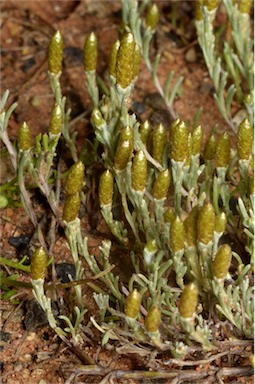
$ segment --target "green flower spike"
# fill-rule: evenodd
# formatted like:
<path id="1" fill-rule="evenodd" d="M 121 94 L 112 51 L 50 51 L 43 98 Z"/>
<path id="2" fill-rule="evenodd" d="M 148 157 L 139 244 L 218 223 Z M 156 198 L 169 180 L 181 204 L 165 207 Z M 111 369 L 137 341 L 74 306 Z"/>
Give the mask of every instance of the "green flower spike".
<path id="1" fill-rule="evenodd" d="M 146 145 L 151 131 L 151 125 L 149 121 L 147 120 L 142 123 L 141 123 L 139 131 L 141 140 L 144 145 Z"/>
<path id="2" fill-rule="evenodd" d="M 108 71 L 111 76 L 116 77 L 116 65 L 117 55 L 120 45 L 120 41 L 118 40 L 116 40 L 112 47 L 110 54 L 109 64 L 108 67 Z"/>
<path id="3" fill-rule="evenodd" d="M 96 70 L 97 60 L 97 49 L 98 43 L 97 38 L 94 32 L 91 32 L 87 37 L 85 42 L 84 49 L 84 66 L 85 72 L 90 71 L 94 71 Z"/>
<path id="4" fill-rule="evenodd" d="M 141 300 L 141 296 L 139 292 L 135 289 L 128 295 L 128 296 L 125 301 L 124 307 L 124 311 L 125 315 L 129 318 L 134 319 L 138 316 L 140 310 Z"/>
<path id="5" fill-rule="evenodd" d="M 252 126 L 250 122 L 246 117 L 240 124 L 238 128 L 237 139 L 237 151 L 239 160 L 249 160 L 250 157 L 252 153 L 253 139 L 253 130 Z"/>
<path id="6" fill-rule="evenodd" d="M 184 287 L 183 291 L 180 298 L 179 311 L 181 317 L 185 319 L 191 319 L 194 317 L 198 301 L 198 290 L 197 286 L 193 283 L 190 283 Z"/>
<path id="7" fill-rule="evenodd" d="M 164 219 L 165 223 L 169 223 L 171 224 L 175 218 L 175 215 L 174 208 L 169 208 L 165 211 L 164 215 Z"/>
<path id="8" fill-rule="evenodd" d="M 155 4 L 151 4 L 147 7 L 147 11 L 145 19 L 146 23 L 146 26 L 150 28 L 151 30 L 155 30 L 159 20 L 159 11 L 158 6 L 154 3 Z"/>
<path id="9" fill-rule="evenodd" d="M 224 232 L 226 228 L 227 220 L 227 218 L 225 212 L 220 212 L 215 218 L 215 232 L 219 233 L 220 234 Z"/>
<path id="10" fill-rule="evenodd" d="M 119 142 L 117 143 L 121 143 L 127 140 L 130 141 L 131 146 L 132 144 L 132 149 L 133 151 L 134 143 L 134 133 L 133 129 L 129 126 L 127 126 L 123 128 L 122 129 L 120 132 Z"/>
<path id="11" fill-rule="evenodd" d="M 133 81 L 139 75 L 141 59 L 141 51 L 139 46 L 136 42 L 134 52 L 133 73 Z"/>
<path id="12" fill-rule="evenodd" d="M 121 87 L 123 89 L 127 88 L 131 83 L 133 79 L 134 52 L 135 50 L 135 41 L 133 36 L 131 32 L 124 34 L 121 40 L 120 46 L 117 54 L 116 71 L 116 81 Z"/>
<path id="13" fill-rule="evenodd" d="M 47 257 L 45 251 L 42 247 L 36 249 L 31 258 L 30 272 L 30 276 L 32 280 L 44 279 L 46 275 L 48 258 Z"/>
<path id="14" fill-rule="evenodd" d="M 133 149 L 133 147 L 129 139 L 119 143 L 115 154 L 114 161 L 114 166 L 116 170 L 123 171 L 126 167 L 128 162 L 129 162 Z"/>
<path id="15" fill-rule="evenodd" d="M 74 221 L 78 215 L 80 207 L 80 203 L 81 201 L 79 192 L 78 192 L 66 196 L 63 211 L 63 221 L 65 221 L 67 223 Z"/>
<path id="16" fill-rule="evenodd" d="M 21 151 L 28 151 L 32 146 L 32 139 L 30 129 L 26 122 L 23 122 L 19 129 L 18 134 L 18 149 Z"/>
<path id="17" fill-rule="evenodd" d="M 51 39 L 49 47 L 48 56 L 48 66 L 49 72 L 55 75 L 57 75 L 61 73 L 62 69 L 63 49 L 63 42 L 62 37 L 59 31 L 57 31 L 53 36 Z"/>
<path id="18" fill-rule="evenodd" d="M 216 149 L 216 153 L 215 157 L 216 161 L 216 167 L 219 168 L 227 168 L 229 164 L 230 158 L 230 140 L 229 136 L 227 132 L 223 133 L 218 139 Z"/>
<path id="19" fill-rule="evenodd" d="M 172 222 L 170 228 L 170 247 L 172 252 L 175 253 L 184 249 L 185 234 L 184 229 L 184 225 L 181 219 L 177 216 Z"/>
<path id="20" fill-rule="evenodd" d="M 167 139 L 166 130 L 164 126 L 160 122 L 155 128 L 152 134 L 152 145 L 153 147 L 152 152 L 153 158 L 157 161 L 162 165 L 163 161 L 163 157 L 164 151 L 166 145 Z"/>
<path id="21" fill-rule="evenodd" d="M 250 12 L 253 1 L 254 0 L 239 0 L 238 7 L 238 8 L 240 12 L 241 13 L 245 13 L 249 14 Z"/>
<path id="22" fill-rule="evenodd" d="M 194 206 L 191 211 L 187 217 L 184 221 L 184 225 L 186 240 L 188 247 L 192 247 L 196 246 L 197 236 L 197 227 L 198 209 L 198 205 Z"/>
<path id="23" fill-rule="evenodd" d="M 171 138 L 172 148 L 171 158 L 177 162 L 182 162 L 186 159 L 187 155 L 188 147 L 188 131 L 185 122 L 181 121 L 172 129 L 172 134 Z"/>
<path id="24" fill-rule="evenodd" d="M 231 247 L 227 244 L 223 244 L 219 249 L 212 263 L 212 270 L 213 276 L 214 276 L 218 279 L 225 279 L 226 277 L 231 263 L 232 255 Z"/>
<path id="25" fill-rule="evenodd" d="M 157 178 L 154 183 L 153 188 L 153 197 L 158 200 L 165 199 L 167 196 L 170 185 L 171 179 L 170 172 L 167 168 L 167 170 L 163 171 L 160 172 Z"/>
<path id="26" fill-rule="evenodd" d="M 205 0 L 204 3 L 204 4 L 206 7 L 208 11 L 212 11 L 216 9 L 218 7 L 221 0 Z"/>
<path id="27" fill-rule="evenodd" d="M 112 205 L 113 191 L 113 183 L 114 181 L 112 173 L 108 170 L 107 170 L 103 172 L 100 178 L 99 187 L 99 198 L 100 206 L 110 206 Z"/>
<path id="28" fill-rule="evenodd" d="M 147 179 L 147 160 L 142 150 L 139 150 L 135 155 L 133 159 L 132 166 L 131 174 L 132 188 L 136 191 L 142 192 L 142 194 L 145 190 L 146 183 Z"/>
<path id="29" fill-rule="evenodd" d="M 149 240 L 146 244 L 143 251 L 143 255 L 145 263 L 148 266 L 150 266 L 153 258 L 156 253 L 158 249 L 157 244 L 155 239 L 151 240 Z"/>
<path id="30" fill-rule="evenodd" d="M 205 146 L 204 155 L 204 159 L 207 160 L 213 160 L 215 156 L 216 150 L 216 139 L 214 135 L 212 134 L 208 139 Z"/>
<path id="31" fill-rule="evenodd" d="M 53 110 L 51 117 L 50 125 L 49 128 L 49 132 L 53 135 L 57 135 L 61 133 L 61 132 L 63 117 L 61 106 L 58 104 L 56 104 Z"/>
<path id="32" fill-rule="evenodd" d="M 83 185 L 84 173 L 84 164 L 80 161 L 79 161 L 73 165 L 70 169 L 66 179 L 65 188 L 65 192 L 68 194 L 73 194 L 81 191 Z"/>
<path id="33" fill-rule="evenodd" d="M 197 221 L 197 238 L 199 242 L 207 245 L 207 244 L 213 240 L 213 236 L 215 227 L 215 212 L 212 204 L 210 203 L 206 203 L 199 209 Z"/>
<path id="34" fill-rule="evenodd" d="M 199 124 L 193 131 L 191 135 L 192 138 L 191 143 L 191 155 L 194 156 L 201 153 L 201 147 L 203 135 L 201 126 Z"/>
<path id="35" fill-rule="evenodd" d="M 146 331 L 149 333 L 153 333 L 158 332 L 160 323 L 161 321 L 161 312 L 159 308 L 155 306 L 150 308 L 145 318 L 144 324 L 145 326 Z"/>

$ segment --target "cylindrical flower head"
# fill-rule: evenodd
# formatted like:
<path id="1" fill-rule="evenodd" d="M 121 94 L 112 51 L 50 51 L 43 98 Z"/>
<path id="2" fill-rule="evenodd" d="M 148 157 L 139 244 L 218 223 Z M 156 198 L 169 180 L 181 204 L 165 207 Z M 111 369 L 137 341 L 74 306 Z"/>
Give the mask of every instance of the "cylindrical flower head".
<path id="1" fill-rule="evenodd" d="M 184 287 L 183 291 L 180 298 L 179 311 L 180 314 L 182 318 L 187 319 L 193 318 L 193 317 L 195 313 L 198 301 L 198 290 L 197 286 L 193 283 L 190 283 Z"/>
<path id="2" fill-rule="evenodd" d="M 139 150 L 135 155 L 133 159 L 132 165 L 131 178 L 132 184 L 132 188 L 137 191 L 144 192 L 146 184 L 147 178 L 147 160 L 142 150 Z"/>
<path id="3" fill-rule="evenodd" d="M 139 292 L 135 289 L 132 292 L 131 291 L 125 301 L 124 308 L 124 312 L 126 316 L 132 319 L 135 319 L 138 315 L 140 310 L 141 300 L 141 296 Z"/>
<path id="4" fill-rule="evenodd" d="M 183 162 L 185 159 L 187 155 L 188 145 L 188 131 L 185 122 L 181 121 L 174 127 L 171 132 L 172 134 L 171 138 L 172 148 L 171 158 L 177 162 Z"/>
<path id="5" fill-rule="evenodd" d="M 215 257 L 213 262 L 212 263 L 212 272 L 215 277 L 219 279 L 223 279 L 226 277 L 231 263 L 232 255 L 231 247 L 227 244 L 223 244 L 218 250 Z"/>
<path id="6" fill-rule="evenodd" d="M 61 133 L 62 124 L 63 116 L 61 106 L 58 104 L 56 104 L 54 108 L 52 113 L 51 118 L 49 129 L 49 132 L 53 135 L 57 135 Z"/>
<path id="7" fill-rule="evenodd" d="M 227 218 L 225 212 L 220 212 L 220 213 L 216 215 L 215 220 L 215 232 L 219 233 L 223 233 L 225 231 L 227 222 Z"/>
<path id="8" fill-rule="evenodd" d="M 197 237 L 198 241 L 204 244 L 208 244 L 209 242 L 213 240 L 213 236 L 215 227 L 215 212 L 212 204 L 210 203 L 206 203 L 199 209 L 197 221 Z"/>
<path id="9" fill-rule="evenodd" d="M 250 157 L 252 153 L 253 139 L 253 130 L 252 126 L 250 122 L 246 117 L 240 124 L 238 128 L 237 139 L 237 150 L 238 156 L 240 160 L 248 160 Z"/>
<path id="10" fill-rule="evenodd" d="M 163 157 L 164 151 L 166 145 L 167 139 L 166 130 L 164 126 L 161 123 L 157 125 L 153 131 L 152 136 L 152 142 L 153 148 L 152 152 L 153 158 L 157 161 L 162 165 L 163 161 Z"/>
<path id="11" fill-rule="evenodd" d="M 208 139 L 205 146 L 204 155 L 204 159 L 207 160 L 213 160 L 215 156 L 216 150 L 216 139 L 214 135 L 212 134 Z"/>
<path id="12" fill-rule="evenodd" d="M 150 333 L 154 333 L 158 331 L 161 320 L 161 312 L 159 308 L 155 306 L 151 308 L 150 308 L 145 318 L 144 324 L 145 326 L 146 331 Z"/>
<path id="13" fill-rule="evenodd" d="M 119 143 L 115 154 L 114 161 L 114 166 L 117 170 L 121 171 L 125 169 L 130 159 L 132 153 L 133 147 L 130 141 L 129 140 L 125 140 L 125 141 Z"/>
<path id="14" fill-rule="evenodd" d="M 97 60 L 97 47 L 98 43 L 97 38 L 94 32 L 91 32 L 87 37 L 85 42 L 84 49 L 84 67 L 85 71 L 91 71 L 96 70 Z"/>
<path id="15" fill-rule="evenodd" d="M 177 216 L 172 222 L 170 228 L 170 247 L 173 253 L 175 253 L 184 249 L 185 235 L 184 229 L 184 225 L 181 219 Z"/>
<path id="16" fill-rule="evenodd" d="M 81 199 L 80 198 L 80 193 L 78 192 L 70 195 L 68 195 L 66 196 L 63 210 L 63 221 L 67 222 L 68 223 L 74 221 L 78 215 L 79 212 Z"/>
<path id="17" fill-rule="evenodd" d="M 239 0 L 238 7 L 238 8 L 241 13 L 245 13 L 249 14 L 250 12 L 253 1 L 251 0 Z"/>
<path id="18" fill-rule="evenodd" d="M 30 272 L 30 276 L 32 280 L 44 279 L 46 275 L 47 265 L 47 256 L 45 250 L 41 247 L 36 249 L 31 258 Z"/>
<path id="19" fill-rule="evenodd" d="M 218 139 L 216 149 L 216 157 L 215 155 L 216 163 L 216 167 L 219 168 L 217 167 L 227 168 L 228 165 L 230 160 L 230 140 L 229 136 L 227 132 L 223 133 Z"/>
<path id="20" fill-rule="evenodd" d="M 208 10 L 209 11 L 211 11 L 217 8 L 221 0 L 205 0 L 204 3 L 206 4 L 204 4 Z"/>
<path id="21" fill-rule="evenodd" d="M 30 129 L 26 122 L 23 122 L 21 126 L 19 127 L 18 136 L 18 149 L 21 151 L 28 151 L 32 146 L 32 139 Z"/>
<path id="22" fill-rule="evenodd" d="M 133 79 L 135 79 L 139 74 L 141 59 L 141 51 L 139 46 L 136 42 L 134 52 L 133 73 Z"/>
<path id="23" fill-rule="evenodd" d="M 48 66 L 49 72 L 56 75 L 61 73 L 62 69 L 63 49 L 63 42 L 62 37 L 59 30 L 53 36 L 51 39 L 48 52 Z"/>
<path id="24" fill-rule="evenodd" d="M 191 148 L 191 154 L 194 156 L 198 154 L 200 154 L 201 150 L 202 139 L 203 135 L 201 126 L 199 124 L 193 131 L 191 135 L 192 139 Z"/>
<path id="25" fill-rule="evenodd" d="M 148 138 L 151 131 L 151 125 L 149 121 L 147 120 L 142 123 L 141 124 L 139 130 L 141 140 L 144 145 L 148 144 L 147 143 Z"/>
<path id="26" fill-rule="evenodd" d="M 165 211 L 164 215 L 164 219 L 165 223 L 169 223 L 171 224 L 175 218 L 175 215 L 174 208 L 169 208 Z"/>
<path id="27" fill-rule="evenodd" d="M 68 194 L 73 194 L 81 191 L 83 185 L 84 171 L 85 167 L 82 161 L 79 161 L 76 163 L 71 167 L 66 179 L 65 186 L 65 192 Z"/>
<path id="28" fill-rule="evenodd" d="M 113 183 L 114 181 L 112 173 L 108 170 L 107 170 L 103 172 L 100 178 L 99 185 L 99 198 L 100 206 L 110 206 L 112 205 L 113 191 Z"/>
<path id="29" fill-rule="evenodd" d="M 196 246 L 197 236 L 197 227 L 198 209 L 198 205 L 197 205 L 195 206 L 194 206 L 189 214 L 184 221 L 184 225 L 186 240 L 187 245 L 190 246 Z"/>
<path id="30" fill-rule="evenodd" d="M 158 176 L 154 183 L 153 188 L 153 197 L 158 200 L 165 199 L 167 196 L 170 185 L 171 180 L 171 176 L 169 170 L 167 169 L 168 170 L 161 171 Z"/>
<path id="31" fill-rule="evenodd" d="M 135 41 L 133 36 L 131 32 L 124 34 L 121 40 L 120 46 L 117 54 L 116 71 L 116 80 L 119 85 L 124 89 L 128 87 L 132 81 L 133 77 L 133 65 L 134 59 Z"/>
<path id="32" fill-rule="evenodd" d="M 153 30 L 155 30 L 159 20 L 159 11 L 158 6 L 154 3 L 155 4 L 150 4 L 147 8 L 147 10 L 145 19 L 146 23 L 146 26 L 152 29 Z"/>
<path id="33" fill-rule="evenodd" d="M 116 63 L 118 50 L 120 46 L 120 41 L 118 40 L 116 40 L 111 49 L 109 63 L 108 67 L 108 71 L 111 76 L 116 77 Z"/>
<path id="34" fill-rule="evenodd" d="M 134 142 L 134 133 L 133 128 L 129 127 L 131 126 L 127 126 L 123 128 L 122 128 L 120 132 L 119 143 L 123 142 L 127 140 L 130 141 L 131 146 L 132 144 L 132 148 L 133 150 Z"/>

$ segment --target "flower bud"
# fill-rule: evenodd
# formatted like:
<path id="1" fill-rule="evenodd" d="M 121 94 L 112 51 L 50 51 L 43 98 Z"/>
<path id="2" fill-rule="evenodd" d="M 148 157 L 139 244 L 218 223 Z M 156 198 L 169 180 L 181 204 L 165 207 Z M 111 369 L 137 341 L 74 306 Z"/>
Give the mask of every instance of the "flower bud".
<path id="1" fill-rule="evenodd" d="M 156 253 L 158 249 L 157 244 L 155 239 L 151 240 L 149 240 L 146 244 L 144 248 L 143 253 L 144 260 L 147 266 L 150 266 L 151 264 L 152 259 Z"/>
<path id="2" fill-rule="evenodd" d="M 232 255 L 231 247 L 227 244 L 223 244 L 218 250 L 212 263 L 212 272 L 215 277 L 219 279 L 223 279 L 226 277 L 231 263 Z"/>
<path id="3" fill-rule="evenodd" d="M 175 213 L 173 208 L 169 208 L 165 211 L 164 215 L 164 219 L 165 223 L 170 223 L 170 225 L 175 218 Z"/>
<path id="4" fill-rule="evenodd" d="M 49 72 L 56 75 L 61 73 L 62 69 L 63 49 L 63 42 L 62 37 L 59 30 L 53 36 L 51 39 L 49 46 L 48 55 L 48 66 Z"/>
<path id="5" fill-rule="evenodd" d="M 197 237 L 198 241 L 204 244 L 208 244 L 209 242 L 213 240 L 213 237 L 215 225 L 215 214 L 213 206 L 211 203 L 206 203 L 199 209 L 197 221 Z"/>
<path id="6" fill-rule="evenodd" d="M 201 153 L 201 147 L 203 135 L 201 126 L 199 124 L 193 131 L 191 135 L 192 139 L 191 148 L 191 152 L 192 156 L 194 156 Z"/>
<path id="7" fill-rule="evenodd" d="M 240 124 L 238 128 L 237 139 L 237 151 L 239 159 L 240 160 L 248 160 L 250 157 L 252 153 L 253 139 L 253 130 L 252 126 L 250 122 L 246 117 Z"/>
<path id="8" fill-rule="evenodd" d="M 204 3 L 206 4 L 204 4 L 206 7 L 208 11 L 212 11 L 216 9 L 218 6 L 221 0 L 205 0 Z"/>
<path id="9" fill-rule="evenodd" d="M 122 128 L 120 132 L 119 143 L 123 142 L 127 140 L 130 141 L 131 146 L 132 144 L 132 149 L 133 151 L 134 143 L 134 133 L 133 128 L 129 127 L 131 126 L 127 126 L 123 128 Z"/>
<path id="10" fill-rule="evenodd" d="M 158 200 L 165 199 L 167 196 L 170 185 L 171 179 L 170 173 L 168 169 L 167 170 L 161 171 L 158 176 L 154 183 L 153 188 L 153 197 Z"/>
<path id="11" fill-rule="evenodd" d="M 197 205 L 195 206 L 194 206 L 189 214 L 184 221 L 184 225 L 186 240 L 187 245 L 190 247 L 196 246 L 197 236 L 197 226 L 198 210 L 198 205 Z"/>
<path id="12" fill-rule="evenodd" d="M 107 170 L 103 172 L 100 178 L 99 187 L 99 196 L 100 206 L 105 206 L 109 205 L 110 206 L 112 205 L 113 189 L 113 183 L 114 181 L 112 173 L 108 170 Z"/>
<path id="13" fill-rule="evenodd" d="M 171 132 L 172 134 L 171 138 L 172 148 L 171 158 L 177 162 L 183 162 L 187 156 L 188 146 L 188 131 L 185 122 L 181 121 L 174 127 Z"/>
<path id="14" fill-rule="evenodd" d="M 141 123 L 139 131 L 141 140 L 144 145 L 148 144 L 147 143 L 148 138 L 151 131 L 151 125 L 149 121 L 147 120 L 142 123 Z"/>
<path id="15" fill-rule="evenodd" d="M 180 298 L 179 311 L 180 314 L 182 318 L 187 319 L 192 319 L 194 316 L 196 309 L 198 301 L 198 290 L 197 286 L 193 283 L 190 283 L 184 287 L 183 291 Z"/>
<path id="16" fill-rule="evenodd" d="M 56 104 L 53 110 L 49 127 L 49 132 L 53 135 L 57 135 L 61 133 L 62 126 L 62 122 L 63 118 L 61 106 L 58 104 Z"/>
<path id="17" fill-rule="evenodd" d="M 36 249 L 31 258 L 30 273 L 31 279 L 33 280 L 44 279 L 46 275 L 47 265 L 47 257 L 45 251 L 42 247 Z"/>
<path id="18" fill-rule="evenodd" d="M 177 216 L 172 222 L 170 228 L 170 247 L 172 252 L 175 253 L 184 249 L 185 234 L 184 229 L 184 225 L 181 219 Z"/>
<path id="19" fill-rule="evenodd" d="M 26 122 L 23 122 L 19 129 L 18 134 L 18 149 L 21 151 L 28 151 L 32 146 L 32 139 L 30 129 Z"/>
<path id="20" fill-rule="evenodd" d="M 93 108 L 91 115 L 91 122 L 95 127 L 99 129 L 103 126 L 105 122 L 99 109 L 97 108 Z"/>
<path id="21" fill-rule="evenodd" d="M 155 306 L 151 308 L 150 308 L 145 318 L 144 324 L 145 326 L 146 331 L 150 333 L 154 333 L 158 331 L 161 320 L 161 312 L 159 308 Z"/>
<path id="22" fill-rule="evenodd" d="M 120 46 L 120 41 L 118 40 L 116 40 L 111 49 L 109 63 L 108 67 L 108 71 L 111 76 L 116 77 L 116 66 L 117 56 L 118 50 Z"/>
<path id="23" fill-rule="evenodd" d="M 133 147 L 130 141 L 131 140 L 126 140 L 122 142 L 119 142 L 115 155 L 114 160 L 114 165 L 115 169 L 121 171 L 125 169 L 130 159 L 132 153 Z"/>
<path id="24" fill-rule="evenodd" d="M 215 220 L 215 232 L 219 233 L 223 233 L 225 231 L 227 222 L 227 218 L 225 212 L 220 212 L 220 213 L 216 215 Z"/>
<path id="25" fill-rule="evenodd" d="M 125 301 L 124 308 L 124 312 L 126 316 L 132 319 L 135 319 L 138 315 L 140 310 L 141 300 L 141 296 L 139 292 L 135 289 L 132 292 L 131 291 Z"/>
<path id="26" fill-rule="evenodd" d="M 131 174 L 132 188 L 137 191 L 144 192 L 146 184 L 147 178 L 147 160 L 142 150 L 139 150 L 135 155 L 133 159 L 132 166 Z"/>
<path id="27" fill-rule="evenodd" d="M 70 169 L 66 179 L 65 186 L 65 192 L 68 194 L 72 194 L 77 193 L 81 191 L 83 185 L 84 171 L 84 164 L 81 162 L 83 161 L 79 161 L 73 165 Z"/>
<path id="28" fill-rule="evenodd" d="M 251 7 L 253 2 L 252 0 L 239 0 L 238 7 L 238 11 L 239 9 L 240 13 L 245 13 L 249 14 L 250 12 Z"/>
<path id="29" fill-rule="evenodd" d="M 94 32 L 91 32 L 87 37 L 85 42 L 84 49 L 84 67 L 85 71 L 92 71 L 96 70 L 97 60 L 97 49 L 98 43 L 97 38 Z"/>
<path id="30" fill-rule="evenodd" d="M 162 165 L 163 161 L 163 157 L 164 151 L 166 145 L 167 139 L 166 130 L 164 126 L 161 123 L 157 125 L 152 134 L 152 142 L 153 148 L 152 152 L 153 158 L 157 161 Z"/>
<path id="31" fill-rule="evenodd" d="M 198 21 L 203 20 L 203 15 L 201 7 L 202 3 L 203 5 L 203 0 L 196 0 L 195 3 L 195 19 Z"/>
<path id="32" fill-rule="evenodd" d="M 77 192 L 66 196 L 63 211 L 63 221 L 67 222 L 68 223 L 74 221 L 78 215 L 80 207 L 80 203 L 81 201 L 79 192 Z"/>
<path id="33" fill-rule="evenodd" d="M 218 139 L 216 149 L 216 157 L 215 155 L 216 162 L 216 166 L 217 168 L 221 167 L 223 168 L 227 168 L 230 160 L 230 140 L 229 136 L 227 132 L 223 133 Z"/>
<path id="34" fill-rule="evenodd" d="M 215 156 L 216 150 L 216 139 L 214 135 L 212 134 L 208 139 L 205 146 L 204 155 L 204 159 L 207 160 L 213 160 Z"/>
<path id="35" fill-rule="evenodd" d="M 145 18 L 147 28 L 148 26 L 151 30 L 155 30 L 159 20 L 159 11 L 158 6 L 154 3 L 155 4 L 150 4 L 147 8 L 146 16 Z"/>
<path id="36" fill-rule="evenodd" d="M 124 89 L 128 87 L 132 81 L 133 77 L 134 52 L 135 48 L 135 41 L 133 36 L 131 32 L 124 34 L 121 40 L 119 49 L 117 54 L 116 71 L 116 79 L 118 84 Z"/>

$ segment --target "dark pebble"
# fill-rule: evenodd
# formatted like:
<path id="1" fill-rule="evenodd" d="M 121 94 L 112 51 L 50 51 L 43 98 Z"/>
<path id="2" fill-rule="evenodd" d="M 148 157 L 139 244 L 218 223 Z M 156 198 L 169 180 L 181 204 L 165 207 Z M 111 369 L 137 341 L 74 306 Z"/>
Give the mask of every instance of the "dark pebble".
<path id="1" fill-rule="evenodd" d="M 2 341 L 7 342 L 11 340 L 11 333 L 2 331 L 0 331 L 0 341 Z"/>
<path id="2" fill-rule="evenodd" d="M 24 321 L 25 329 L 28 331 L 34 331 L 38 328 L 42 327 L 48 324 L 47 316 L 39 304 L 35 299 L 26 302 L 25 311 L 25 317 Z"/>
<path id="3" fill-rule="evenodd" d="M 75 280 L 76 274 L 76 272 L 74 264 L 66 263 L 58 263 L 60 264 L 56 264 L 55 268 L 56 268 L 57 277 L 61 280 L 62 283 L 68 283 L 70 280 L 68 275 L 71 275 L 72 279 Z"/>

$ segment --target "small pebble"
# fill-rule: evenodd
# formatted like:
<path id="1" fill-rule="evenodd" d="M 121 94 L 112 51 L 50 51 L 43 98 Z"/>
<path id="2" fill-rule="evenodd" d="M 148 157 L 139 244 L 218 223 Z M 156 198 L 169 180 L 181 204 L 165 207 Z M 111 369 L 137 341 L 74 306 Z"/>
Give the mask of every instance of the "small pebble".
<path id="1" fill-rule="evenodd" d="M 185 56 L 186 61 L 190 63 L 196 62 L 197 57 L 196 56 L 196 52 L 194 48 L 190 48 L 186 53 Z"/>

